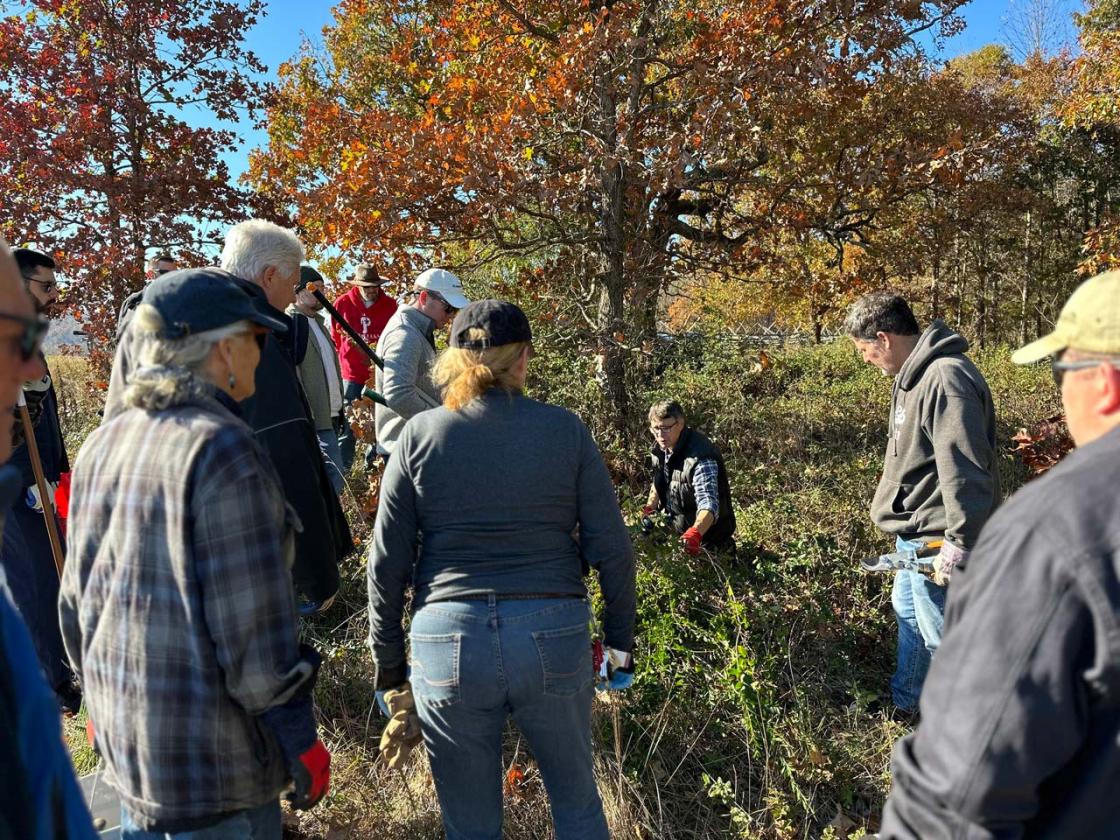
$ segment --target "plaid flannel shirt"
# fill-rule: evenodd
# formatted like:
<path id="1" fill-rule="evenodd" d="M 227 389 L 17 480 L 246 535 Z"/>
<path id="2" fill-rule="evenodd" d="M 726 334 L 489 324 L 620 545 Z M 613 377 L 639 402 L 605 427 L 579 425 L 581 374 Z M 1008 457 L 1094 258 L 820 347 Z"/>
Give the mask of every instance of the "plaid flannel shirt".
<path id="1" fill-rule="evenodd" d="M 61 623 L 67 652 L 80 676 L 97 741 L 112 783 L 130 814 L 144 829 L 174 832 L 205 824 L 217 815 L 261 805 L 279 795 L 288 775 L 277 744 L 256 716 L 287 701 L 311 674 L 300 658 L 291 575 L 292 542 L 284 498 L 274 471 L 248 427 L 213 399 L 199 397 L 162 412 L 131 408 L 94 432 L 87 440 L 73 471 L 68 558 L 60 594 Z"/>

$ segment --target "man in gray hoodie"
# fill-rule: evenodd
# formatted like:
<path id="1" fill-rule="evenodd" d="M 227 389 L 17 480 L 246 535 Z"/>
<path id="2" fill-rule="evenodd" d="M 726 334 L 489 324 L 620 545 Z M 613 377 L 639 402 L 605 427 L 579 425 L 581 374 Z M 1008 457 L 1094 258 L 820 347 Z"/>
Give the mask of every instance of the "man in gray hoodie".
<path id="1" fill-rule="evenodd" d="M 1052 471 L 1018 491 L 987 524 L 966 571 L 955 584 L 948 610 L 944 644 L 932 666 L 922 702 L 923 725 L 896 745 L 892 760 L 893 788 L 884 813 L 880 836 L 886 840 L 978 838 L 1120 838 L 1120 498 L 1116 485 L 1120 469 L 1120 270 L 1087 279 L 1066 303 L 1052 332 L 1016 352 L 1011 359 L 1020 365 L 1049 358 L 1076 450 Z"/>
<path id="2" fill-rule="evenodd" d="M 934 579 L 905 569 L 896 572 L 891 600 L 898 620 L 898 663 L 891 684 L 893 704 L 903 713 L 917 713 L 920 693 L 932 656 L 941 642 L 946 586 L 954 568 L 965 559 L 999 500 L 994 405 L 988 385 L 974 364 L 964 355 L 969 343 L 937 319 L 923 332 L 904 298 L 889 292 L 877 292 L 862 297 L 850 310 L 843 326 L 866 361 L 894 377 L 884 470 L 870 510 L 873 522 L 896 539 L 897 550 L 917 549 L 927 542 L 942 541 Z"/>

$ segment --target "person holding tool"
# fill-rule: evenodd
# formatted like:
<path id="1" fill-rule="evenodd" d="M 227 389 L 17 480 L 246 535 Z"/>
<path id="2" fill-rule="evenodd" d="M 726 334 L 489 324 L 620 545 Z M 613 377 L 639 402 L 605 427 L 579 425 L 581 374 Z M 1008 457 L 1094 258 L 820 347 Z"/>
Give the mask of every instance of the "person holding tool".
<path id="1" fill-rule="evenodd" d="M 3 783 L 0 787 L 0 838 L 67 838 L 71 840 L 93 840 L 97 835 L 64 742 L 57 696 L 47 684 L 31 635 L 10 597 L 9 581 L 0 566 L 0 752 L 4 757 Z M 47 320 L 37 316 L 5 241 L 0 237 L 0 406 L 0 527 L 6 511 L 24 495 L 22 471 L 6 463 L 12 452 L 12 430 L 18 422 L 13 411 L 25 381 L 39 377 L 44 372 L 40 345 L 47 328 Z"/>
<path id="2" fill-rule="evenodd" d="M 344 400 L 347 405 L 362 397 L 364 388 L 369 382 L 371 371 L 371 360 L 354 337 L 354 332 L 367 347 L 375 347 L 387 323 L 398 307 L 397 302 L 382 291 L 383 280 L 373 265 L 363 262 L 357 266 L 350 280 L 353 287 L 337 298 L 333 305 L 331 335 L 340 361 L 344 388 Z M 340 448 L 344 471 L 348 471 L 353 463 L 356 445 L 355 437 L 348 426 L 340 433 Z M 367 466 L 374 456 L 372 448 L 367 458 Z"/>
<path id="3" fill-rule="evenodd" d="M 0 566 L 5 572 L 12 597 L 32 634 L 43 670 L 65 713 L 78 713 L 82 697 L 69 665 L 58 628 L 57 613 L 58 588 L 65 550 L 54 506 L 54 493 L 62 475 L 70 470 L 59 419 L 57 398 L 45 359 L 40 356 L 45 374 L 24 383 L 12 433 L 12 454 L 9 463 L 20 470 L 23 490 L 7 512 L 0 549 Z M 12 252 L 37 314 L 46 319 L 56 309 L 59 296 L 54 260 L 48 256 L 25 248 Z"/>
<path id="4" fill-rule="evenodd" d="M 301 316 L 306 319 L 308 334 L 304 356 L 297 366 L 298 375 L 308 401 L 316 433 L 322 447 L 332 487 L 340 496 L 344 487 L 343 463 L 339 443 L 345 420 L 343 412 L 343 390 L 339 360 L 322 316 L 324 305 L 314 292 L 323 284 L 323 278 L 316 269 L 307 264 L 300 267 L 300 278 L 295 287 L 296 297 L 288 312 L 291 317 Z"/>
<path id="5" fill-rule="evenodd" d="M 1120 759 L 1120 500 L 1115 486 L 1120 470 L 1120 271 L 1110 271 L 1085 281 L 1066 302 L 1052 331 L 1013 354 L 1015 364 L 1049 361 L 1076 448 L 1059 465 L 1017 492 L 987 523 L 948 605 L 943 643 L 931 668 L 922 700 L 922 726 L 896 744 L 892 757 L 892 785 L 879 836 L 885 840 L 948 840 L 952 838 L 1115 838 L 1120 835 L 1120 806 L 1117 802 Z"/>
<path id="6" fill-rule="evenodd" d="M 223 270 L 185 269 L 161 276 L 148 286 L 129 327 L 135 361 L 119 412 L 89 436 L 75 465 L 72 487 L 69 560 L 63 578 L 59 612 L 65 645 L 85 690 L 94 746 L 105 760 L 108 779 L 121 798 L 123 840 L 186 836 L 281 838 L 280 793 L 291 781 L 295 808 L 312 808 L 328 790 L 330 757 L 317 735 L 311 692 L 321 660 L 315 650 L 299 643 L 296 605 L 291 574 L 297 520 L 286 503 L 280 477 L 241 411 L 256 390 L 256 370 L 270 331 L 287 329 L 288 320 Z"/>
<path id="7" fill-rule="evenodd" d="M 696 556 L 702 547 L 735 555 L 734 535 L 736 524 L 726 467 L 719 449 L 701 432 L 688 426 L 682 406 L 672 399 L 653 404 L 649 411 L 650 430 L 656 442 L 650 451 L 652 482 L 646 506 L 642 510 L 643 530 L 652 528 L 651 516 L 659 510 L 666 513 L 686 553 Z"/>
<path id="8" fill-rule="evenodd" d="M 509 716 L 523 733 L 539 765 L 549 797 L 557 840 L 606 840 L 609 834 L 593 772 L 590 714 L 595 680 L 587 589 L 581 577 L 592 567 L 598 571 L 603 597 L 604 688 L 625 688 L 632 681 L 636 565 L 607 468 L 587 427 L 571 411 L 531 400 L 522 393 L 532 348 L 532 332 L 523 311 L 511 303 L 485 299 L 462 308 L 451 327 L 450 346 L 435 365 L 433 381 L 444 390 L 444 406 L 420 413 L 404 424 L 384 478 L 368 564 L 370 642 L 376 671 L 375 684 L 393 717 L 382 738 L 382 756 L 397 766 L 416 734 L 414 715 L 419 719 L 449 839 L 502 837 L 502 734 Z M 402 619 L 408 587 L 414 590 L 411 625 L 411 683 L 408 678 Z"/>
<path id="9" fill-rule="evenodd" d="M 999 501 L 995 416 L 991 393 L 983 376 L 967 356 L 968 342 L 938 319 L 922 332 L 907 302 L 899 296 L 886 291 L 868 294 L 854 303 L 847 315 L 843 328 L 865 360 L 893 379 L 884 469 L 871 508 L 871 518 L 880 529 L 895 537 L 898 552 L 928 553 L 927 543 L 940 542 L 931 578 L 907 567 L 896 571 L 891 599 L 898 623 L 898 665 L 891 681 L 892 701 L 898 713 L 908 718 L 917 714 L 920 693 L 932 657 L 941 642 L 946 586 L 955 567 L 963 562 Z"/>

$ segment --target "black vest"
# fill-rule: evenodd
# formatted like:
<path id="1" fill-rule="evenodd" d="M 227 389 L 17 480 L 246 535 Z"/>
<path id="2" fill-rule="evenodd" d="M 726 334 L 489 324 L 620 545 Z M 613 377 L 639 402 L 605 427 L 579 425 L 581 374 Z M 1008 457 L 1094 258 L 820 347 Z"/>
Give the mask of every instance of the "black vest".
<path id="1" fill-rule="evenodd" d="M 662 509 L 669 513 L 676 532 L 681 533 L 694 525 L 697 513 L 696 499 L 693 484 L 693 474 L 698 461 L 711 459 L 717 461 L 719 512 L 716 521 L 703 537 L 703 544 L 713 547 L 719 547 L 731 541 L 736 525 L 726 468 L 720 451 L 701 433 L 687 426 L 680 437 L 670 459 L 666 465 L 664 452 L 656 444 L 651 450 L 651 461 L 653 468 L 653 481 Z"/>

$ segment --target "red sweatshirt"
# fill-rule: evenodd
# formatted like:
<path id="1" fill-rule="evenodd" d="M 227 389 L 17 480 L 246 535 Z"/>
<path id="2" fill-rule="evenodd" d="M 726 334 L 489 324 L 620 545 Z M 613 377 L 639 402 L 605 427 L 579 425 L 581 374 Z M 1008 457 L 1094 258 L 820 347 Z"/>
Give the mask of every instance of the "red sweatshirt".
<path id="1" fill-rule="evenodd" d="M 338 298 L 333 305 L 345 320 L 366 342 L 370 347 L 375 349 L 381 333 L 389 319 L 397 308 L 397 302 L 382 291 L 372 303 L 366 303 L 356 285 Z M 339 325 L 332 322 L 331 328 L 332 338 L 340 359 L 342 379 L 352 382 L 366 383 L 369 377 L 371 361 L 348 337 Z"/>

